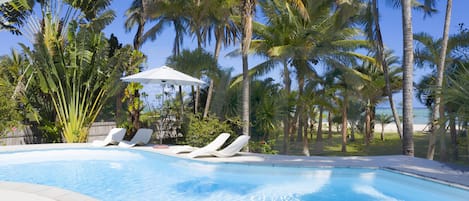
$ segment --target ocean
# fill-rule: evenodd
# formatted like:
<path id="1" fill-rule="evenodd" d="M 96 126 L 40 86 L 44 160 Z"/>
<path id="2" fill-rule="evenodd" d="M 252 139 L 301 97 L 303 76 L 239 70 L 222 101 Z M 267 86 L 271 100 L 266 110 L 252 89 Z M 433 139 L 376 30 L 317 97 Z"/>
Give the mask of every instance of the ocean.
<path id="1" fill-rule="evenodd" d="M 414 112 L 413 120 L 414 124 L 428 124 L 429 122 L 430 116 L 431 114 L 429 109 L 425 108 L 413 108 L 413 114 Z M 376 110 L 376 114 L 387 114 L 392 116 L 392 110 L 389 108 L 377 108 Z M 402 116 L 402 108 L 396 108 L 399 114 L 399 116 Z"/>

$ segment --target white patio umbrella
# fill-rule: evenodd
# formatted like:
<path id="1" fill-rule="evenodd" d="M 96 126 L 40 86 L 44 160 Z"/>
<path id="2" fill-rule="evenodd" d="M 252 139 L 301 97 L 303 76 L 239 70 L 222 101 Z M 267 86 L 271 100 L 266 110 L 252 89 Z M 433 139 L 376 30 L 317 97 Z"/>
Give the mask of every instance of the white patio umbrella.
<path id="1" fill-rule="evenodd" d="M 162 67 L 149 70 L 121 78 L 122 81 L 127 82 L 138 82 L 144 84 L 159 84 L 178 85 L 182 86 L 191 85 L 197 86 L 204 85 L 205 82 L 193 77 L 173 69 L 167 66 L 162 66 Z"/>
<path id="2" fill-rule="evenodd" d="M 135 74 L 121 78 L 122 81 L 127 82 L 137 82 L 143 84 L 162 84 L 163 88 L 167 85 L 192 86 L 198 86 L 206 84 L 205 82 L 191 76 L 178 71 L 170 67 L 166 66 L 161 67 L 145 71 Z M 160 120 L 160 144 L 163 137 L 163 133 L 161 125 L 162 125 L 162 120 Z M 163 101 L 164 103 L 164 98 Z"/>

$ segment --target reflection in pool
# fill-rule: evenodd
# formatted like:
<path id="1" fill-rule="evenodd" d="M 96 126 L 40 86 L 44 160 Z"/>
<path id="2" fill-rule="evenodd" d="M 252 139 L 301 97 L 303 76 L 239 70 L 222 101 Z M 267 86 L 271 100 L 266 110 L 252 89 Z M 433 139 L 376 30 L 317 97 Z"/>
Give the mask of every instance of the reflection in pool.
<path id="1" fill-rule="evenodd" d="M 294 168 L 231 164 L 217 164 L 191 161 L 143 151 L 118 149 L 63 149 L 57 150 L 30 151 L 5 153 L 0 154 L 0 180 L 33 183 L 54 186 L 78 192 L 102 200 L 390 200 L 465 200 L 469 195 L 468 191 L 412 177 L 376 169 L 328 168 Z"/>

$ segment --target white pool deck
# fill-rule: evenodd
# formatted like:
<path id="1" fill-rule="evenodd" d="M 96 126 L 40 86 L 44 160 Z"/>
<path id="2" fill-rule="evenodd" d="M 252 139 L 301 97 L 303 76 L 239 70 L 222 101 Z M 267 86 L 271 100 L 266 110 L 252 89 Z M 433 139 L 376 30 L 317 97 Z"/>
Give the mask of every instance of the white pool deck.
<path id="1" fill-rule="evenodd" d="M 315 156 L 308 157 L 304 156 L 268 155 L 249 153 L 241 153 L 235 156 L 227 158 L 205 157 L 193 159 L 207 162 L 236 163 L 251 165 L 287 166 L 294 167 L 344 167 L 367 168 L 379 168 L 391 170 L 420 177 L 426 179 L 437 181 L 449 185 L 469 190 L 469 167 L 465 167 L 442 163 L 425 159 L 400 155 L 382 156 L 329 157 Z M 50 201 L 54 200 L 59 201 L 91 201 L 97 199 L 70 191 L 48 186 L 32 184 L 0 181 L 0 190 L 1 200 L 30 201 Z M 45 149 L 74 148 L 90 148 L 92 144 L 86 144 L 44 144 L 34 145 L 4 146 L 0 147 L 0 152 L 19 151 Z M 186 154 L 174 154 L 173 151 L 178 146 L 169 146 L 169 148 L 160 148 L 156 149 L 151 146 L 141 146 L 133 148 L 134 149 L 149 151 L 176 157 L 187 158 Z M 114 148 L 117 146 L 109 146 Z"/>

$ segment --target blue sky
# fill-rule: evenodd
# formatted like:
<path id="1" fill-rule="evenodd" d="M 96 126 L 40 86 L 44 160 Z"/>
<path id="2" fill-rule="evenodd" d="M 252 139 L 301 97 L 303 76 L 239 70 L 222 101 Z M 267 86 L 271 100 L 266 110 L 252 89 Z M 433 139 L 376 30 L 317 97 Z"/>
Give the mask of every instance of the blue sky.
<path id="1" fill-rule="evenodd" d="M 396 55 L 402 56 L 402 43 L 401 10 L 394 8 L 380 0 L 379 8 L 381 13 L 381 23 L 384 42 L 387 47 L 394 50 Z M 145 68 L 152 68 L 164 65 L 167 57 L 171 55 L 174 34 L 169 27 L 157 40 L 145 42 L 142 47 L 142 52 L 147 55 L 148 59 Z M 426 32 L 437 38 L 442 37 L 443 26 L 445 11 L 446 1 L 441 0 L 437 2 L 437 8 L 439 12 L 430 16 L 424 17 L 423 13 L 414 11 L 413 14 L 413 25 L 414 33 L 422 32 Z M 120 42 L 124 44 L 132 44 L 133 37 L 135 33 L 135 29 L 127 34 L 124 29 L 125 11 L 130 5 L 131 1 L 123 1 L 121 0 L 112 2 L 111 8 L 115 11 L 117 16 L 114 22 L 105 29 L 105 32 L 108 37 L 112 33 L 117 36 Z M 469 12 L 467 11 L 469 4 L 469 0 L 454 0 L 450 31 L 452 33 L 458 32 L 458 24 L 463 23 L 469 28 Z M 21 42 L 30 45 L 29 41 L 22 36 L 15 36 L 6 31 L 0 31 L 0 55 L 9 54 L 11 48 L 20 49 L 17 43 Z M 220 59 L 220 66 L 228 68 L 233 66 L 235 75 L 241 72 L 241 59 L 224 57 L 229 52 L 237 47 L 231 47 L 222 51 Z M 183 49 L 192 49 L 196 46 L 194 38 L 187 37 L 184 41 Z M 427 69 L 415 69 L 414 76 L 416 82 L 420 80 L 421 75 L 427 74 L 431 71 Z M 261 58 L 251 58 L 249 62 L 251 67 L 261 62 Z M 401 99 L 401 94 L 396 94 L 395 98 L 398 103 Z M 418 107 L 422 106 L 418 101 L 414 101 L 414 105 Z M 207 51 L 213 52 L 213 47 L 206 47 Z M 275 78 L 274 78 L 280 81 L 280 77 Z"/>

